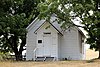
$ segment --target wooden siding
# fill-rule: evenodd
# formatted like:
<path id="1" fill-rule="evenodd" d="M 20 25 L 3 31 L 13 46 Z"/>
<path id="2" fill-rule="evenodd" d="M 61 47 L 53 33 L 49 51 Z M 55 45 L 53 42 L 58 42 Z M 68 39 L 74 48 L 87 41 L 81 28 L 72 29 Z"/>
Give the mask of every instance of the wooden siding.
<path id="1" fill-rule="evenodd" d="M 36 34 L 33 33 L 35 32 L 30 31 L 29 33 L 28 31 L 27 38 L 27 42 L 26 55 L 26 60 L 32 60 L 34 55 L 33 56 L 33 51 L 36 46 Z"/>
<path id="2" fill-rule="evenodd" d="M 62 31 L 60 27 L 61 26 L 57 24 L 57 22 L 52 24 L 54 25 L 52 26 L 50 23 L 46 22 L 45 24 L 45 20 L 38 20 L 36 21 L 27 28 L 28 31 L 27 36 L 27 41 L 26 56 L 26 60 L 32 60 L 34 58 L 33 51 L 36 47 L 37 45 L 37 40 L 39 39 L 43 39 L 43 32 L 53 32 L 51 33 L 52 37 L 52 49 L 51 53 L 52 57 L 56 57 L 60 59 L 67 58 L 70 60 L 80 60 L 85 57 L 84 46 L 84 42 L 82 45 L 81 43 L 81 39 L 82 39 L 81 37 L 82 35 L 77 28 L 71 28 L 70 30 L 66 30 L 64 33 Z M 51 26 L 49 30 L 43 29 L 48 26 L 49 25 Z M 63 33 L 63 36 L 58 33 L 60 32 L 56 31 L 58 30 L 62 33 Z M 81 53 L 81 48 L 80 48 L 82 46 L 82 51 Z M 56 27 L 54 28 L 53 26 L 54 26 Z M 55 28 L 57 28 L 57 30 L 56 30 Z"/>
<path id="3" fill-rule="evenodd" d="M 46 22 L 48 23 L 43 24 L 41 28 L 36 31 L 37 33 L 37 39 L 39 39 L 43 40 L 43 33 L 46 32 L 51 32 L 51 36 L 52 40 L 51 47 L 52 48 L 51 53 L 52 58 L 53 57 L 57 57 L 57 39 L 58 41 L 57 37 L 57 33 L 59 33 L 49 24 L 51 23 Z M 50 27 L 49 28 L 49 26 L 50 26 Z M 49 29 L 46 29 L 47 28 Z M 37 54 L 38 54 L 38 53 L 37 52 Z"/>
<path id="4" fill-rule="evenodd" d="M 61 58 L 66 58 L 70 60 L 80 60 L 81 58 L 80 50 L 79 43 L 78 33 L 79 33 L 77 29 L 75 29 L 71 28 L 71 29 L 64 32 L 64 36 L 62 36 L 61 43 L 61 47 L 60 45 L 61 49 Z"/>

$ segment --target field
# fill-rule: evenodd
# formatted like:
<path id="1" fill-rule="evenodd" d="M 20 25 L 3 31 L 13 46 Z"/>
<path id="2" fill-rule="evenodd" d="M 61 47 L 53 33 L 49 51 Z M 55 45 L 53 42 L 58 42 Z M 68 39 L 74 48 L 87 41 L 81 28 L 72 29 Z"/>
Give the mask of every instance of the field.
<path id="1" fill-rule="evenodd" d="M 98 58 L 98 51 L 95 52 L 94 50 L 87 49 L 86 54 L 86 60 L 95 59 L 93 58 Z"/>
<path id="2" fill-rule="evenodd" d="M 66 61 L 52 62 L 0 62 L 0 67 L 100 67 L 100 60 L 95 60 L 93 61 Z"/>
<path id="3" fill-rule="evenodd" d="M 0 62 L 0 67 L 100 67 L 100 60 L 97 59 L 93 60 L 88 60 L 89 59 L 97 58 L 98 54 L 98 52 L 95 52 L 91 50 L 87 50 L 88 55 L 87 53 L 86 55 L 87 57 L 86 58 L 87 60 L 81 61 L 62 61 L 48 62 L 40 62 L 26 61 L 22 62 L 10 61 L 4 61 Z"/>

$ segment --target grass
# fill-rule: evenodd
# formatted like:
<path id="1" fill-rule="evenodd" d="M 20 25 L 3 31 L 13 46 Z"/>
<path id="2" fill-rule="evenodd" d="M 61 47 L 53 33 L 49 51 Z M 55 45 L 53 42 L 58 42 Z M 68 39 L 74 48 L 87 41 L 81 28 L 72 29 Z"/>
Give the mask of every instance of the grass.
<path id="1" fill-rule="evenodd" d="M 0 67 L 99 67 L 100 65 L 100 60 L 94 60 L 93 62 L 81 61 L 64 61 L 50 62 L 30 62 L 32 61 L 28 62 L 10 62 L 8 61 L 4 62 L 0 62 Z"/>
<path id="2" fill-rule="evenodd" d="M 87 50 L 86 56 L 88 56 L 86 58 L 87 60 L 81 61 L 62 61 L 48 62 L 40 62 L 26 61 L 21 62 L 11 61 L 0 61 L 0 67 L 99 67 L 100 65 L 100 60 L 96 59 L 94 59 L 92 58 L 97 58 L 98 56 L 98 52 L 95 52 L 91 50 Z M 89 60 L 87 59 L 92 59 L 94 60 Z"/>
<path id="3" fill-rule="evenodd" d="M 97 50 L 95 53 L 95 50 L 93 50 L 87 49 L 86 54 L 86 60 L 95 59 L 93 58 L 98 58 L 99 54 Z"/>

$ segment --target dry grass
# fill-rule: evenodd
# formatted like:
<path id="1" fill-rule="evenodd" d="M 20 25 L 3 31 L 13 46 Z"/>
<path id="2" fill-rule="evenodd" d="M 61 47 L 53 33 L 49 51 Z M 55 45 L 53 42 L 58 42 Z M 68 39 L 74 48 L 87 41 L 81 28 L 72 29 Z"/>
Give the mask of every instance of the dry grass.
<path id="1" fill-rule="evenodd" d="M 19 62 L 11 61 L 7 61 L 3 62 L 5 61 L 1 62 L 0 63 L 0 67 L 100 67 L 100 60 L 97 59 L 95 60 L 80 61 L 64 61 L 50 62 L 35 62 L 31 61 L 25 62 Z M 87 53 L 89 53 L 85 55 L 87 56 L 86 59 L 92 59 L 97 57 L 98 56 L 98 52 L 95 53 L 95 52 L 91 50 L 87 50 Z"/>
<path id="2" fill-rule="evenodd" d="M 97 60 L 92 62 L 82 61 L 66 61 L 52 62 L 0 62 L 0 67 L 99 67 L 100 65 L 100 60 Z"/>
<path id="3" fill-rule="evenodd" d="M 99 51 L 94 52 L 96 51 L 94 50 L 87 49 L 86 54 L 86 60 L 95 59 L 93 58 L 98 58 L 99 53 L 97 52 Z"/>

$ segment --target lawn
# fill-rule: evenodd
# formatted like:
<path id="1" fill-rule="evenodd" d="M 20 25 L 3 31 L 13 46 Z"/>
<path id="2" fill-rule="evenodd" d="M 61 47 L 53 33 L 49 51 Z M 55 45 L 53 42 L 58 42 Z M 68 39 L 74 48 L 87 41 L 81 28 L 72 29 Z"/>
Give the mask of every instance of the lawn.
<path id="1" fill-rule="evenodd" d="M 29 61 L 31 62 L 27 61 L 29 62 L 10 62 L 12 61 L 6 62 L 8 61 L 4 62 L 0 62 L 0 67 L 99 67 L 100 65 L 100 60 L 96 60 L 92 61 L 63 61 L 49 62 L 35 62 Z"/>
<path id="2" fill-rule="evenodd" d="M 26 61 L 21 62 L 11 61 L 0 61 L 0 67 L 100 67 L 100 60 L 96 59 L 97 60 L 89 60 L 90 59 L 97 58 L 98 56 L 98 52 L 95 52 L 91 50 L 87 50 L 86 55 L 87 57 L 86 58 L 87 60 L 81 61 L 62 61 L 48 62 L 40 62 Z"/>

